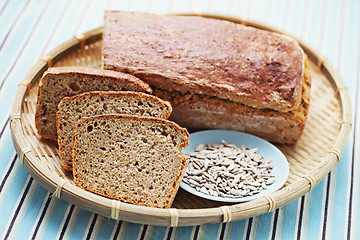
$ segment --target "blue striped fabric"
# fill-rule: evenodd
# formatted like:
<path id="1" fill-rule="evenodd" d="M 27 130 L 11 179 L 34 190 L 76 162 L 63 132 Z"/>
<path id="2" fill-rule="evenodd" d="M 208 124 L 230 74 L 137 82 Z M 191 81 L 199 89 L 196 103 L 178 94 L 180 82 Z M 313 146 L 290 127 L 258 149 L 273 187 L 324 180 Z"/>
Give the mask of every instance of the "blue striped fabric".
<path id="1" fill-rule="evenodd" d="M 172 1 L 160 0 L 147 1 L 135 0 L 112 1 L 92 0 L 87 1 L 75 0 L 0 0 L 0 235 L 0 239 L 60 239 L 233 239 L 360 239 L 360 215 L 359 204 L 360 142 L 360 129 L 358 123 L 360 115 L 359 85 L 360 81 L 360 0 L 304 0 L 300 1 L 278 0 L 226 0 L 222 1 L 194 0 L 176 0 Z M 113 220 L 89 212 L 60 199 L 52 198 L 50 193 L 34 181 L 20 163 L 13 146 L 9 126 L 10 107 L 18 84 L 38 58 L 76 34 L 90 30 L 103 24 L 103 13 L 105 9 L 162 13 L 187 12 L 204 12 L 222 14 L 228 14 L 262 22 L 290 33 L 303 40 L 330 60 L 343 78 L 350 91 L 354 115 L 353 128 L 339 164 L 309 193 L 289 204 L 270 213 L 235 222 L 176 228 L 145 225 Z"/>

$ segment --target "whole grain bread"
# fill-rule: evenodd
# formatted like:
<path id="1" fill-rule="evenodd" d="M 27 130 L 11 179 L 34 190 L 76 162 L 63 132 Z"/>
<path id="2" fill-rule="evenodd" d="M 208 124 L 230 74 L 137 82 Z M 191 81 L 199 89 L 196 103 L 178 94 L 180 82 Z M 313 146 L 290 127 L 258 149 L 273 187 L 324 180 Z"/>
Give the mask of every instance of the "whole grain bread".
<path id="1" fill-rule="evenodd" d="M 305 57 L 302 49 L 297 42 L 288 36 L 227 21 L 196 16 L 175 16 L 113 11 L 105 11 L 105 26 L 103 36 L 103 54 L 104 68 L 126 72 L 133 74 L 151 85 L 164 90 L 195 93 L 231 101 L 249 106 L 254 108 L 269 109 L 285 112 L 297 109 L 301 103 L 301 78 L 303 77 Z"/>
<path id="2" fill-rule="evenodd" d="M 173 201 L 187 165 L 186 159 L 180 151 L 188 145 L 189 135 L 186 129 L 179 127 L 176 123 L 160 118 L 130 115 L 113 114 L 81 118 L 78 122 L 73 137 L 73 171 L 74 181 L 77 186 L 100 195 L 130 203 L 151 207 L 166 208 L 170 207 Z"/>
<path id="3" fill-rule="evenodd" d="M 248 132 L 277 143 L 294 143 L 301 137 L 306 122 L 310 99 L 311 78 L 306 56 L 297 41 L 287 36 L 242 25 L 227 21 L 195 16 L 166 16 L 151 14 L 109 11 L 105 12 L 105 25 L 103 37 L 104 68 L 128 72 L 150 84 L 155 95 L 170 102 L 173 108 L 173 112 L 169 119 L 173 120 L 190 131 L 215 128 L 230 129 Z"/>
<path id="4" fill-rule="evenodd" d="M 43 75 L 39 85 L 35 116 L 35 125 L 40 136 L 57 141 L 56 113 L 58 105 L 62 98 L 75 95 L 84 92 L 106 90 L 119 91 L 126 90 L 151 93 L 152 91 L 148 84 L 131 75 L 119 72 L 85 67 L 73 66 L 75 67 L 63 67 L 49 68 Z"/>
<path id="5" fill-rule="evenodd" d="M 72 170 L 72 136 L 76 126 L 76 122 L 83 117 L 88 117 L 97 115 L 114 113 L 121 114 L 131 114 L 155 117 L 167 119 L 170 115 L 172 110 L 171 105 L 167 102 L 160 99 L 154 96 L 145 93 L 126 91 L 94 91 L 84 93 L 70 97 L 66 97 L 62 99 L 58 107 L 58 111 L 56 115 L 57 120 L 58 143 L 62 166 L 68 170 Z"/>
<path id="6" fill-rule="evenodd" d="M 311 83 L 309 66 L 306 64 L 302 87 L 302 102 L 299 108 L 288 112 L 281 112 L 269 109 L 261 109 L 253 108 L 235 102 L 222 100 L 218 98 L 213 98 L 193 93 L 181 94 L 176 91 L 170 92 L 154 88 L 153 94 L 171 103 L 173 111 L 169 119 L 176 122 L 181 126 L 186 127 L 190 132 L 208 129 L 230 129 L 249 133 L 260 137 L 272 142 L 284 144 L 294 144 L 301 136 L 305 127 L 310 104 L 310 90 Z"/>

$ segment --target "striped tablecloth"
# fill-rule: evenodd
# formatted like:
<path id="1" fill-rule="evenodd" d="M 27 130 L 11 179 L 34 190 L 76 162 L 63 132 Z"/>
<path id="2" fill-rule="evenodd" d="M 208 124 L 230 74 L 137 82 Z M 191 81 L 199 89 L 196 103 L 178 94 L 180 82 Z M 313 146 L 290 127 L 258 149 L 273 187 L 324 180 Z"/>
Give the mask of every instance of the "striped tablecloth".
<path id="1" fill-rule="evenodd" d="M 112 1 L 92 0 L 88 1 L 74 0 L 0 0 L 0 234 L 1 238 L 20 239 L 34 238 L 43 239 L 56 239 L 60 238 L 73 239 L 189 239 L 360 239 L 359 225 L 360 221 L 358 188 L 359 190 L 359 140 L 360 132 L 357 124 L 359 115 L 360 49 L 360 0 L 304 0 L 300 1 L 278 0 L 259 0 L 249 1 L 225 0 L 221 1 L 199 0 L 180 0 L 168 1 L 162 0 L 146 1 L 136 0 Z M 128 11 L 142 11 L 158 13 L 189 12 L 202 12 L 234 15 L 268 24 L 295 35 L 325 56 L 339 71 L 350 91 L 354 115 L 353 128 L 339 164 L 309 193 L 297 200 L 271 213 L 235 222 L 198 226 L 174 228 L 135 224 L 129 222 L 112 220 L 84 210 L 63 200 L 55 198 L 29 175 L 20 163 L 13 146 L 9 126 L 10 107 L 18 84 L 34 63 L 43 55 L 56 46 L 75 35 L 103 25 L 104 9 L 112 9 Z"/>

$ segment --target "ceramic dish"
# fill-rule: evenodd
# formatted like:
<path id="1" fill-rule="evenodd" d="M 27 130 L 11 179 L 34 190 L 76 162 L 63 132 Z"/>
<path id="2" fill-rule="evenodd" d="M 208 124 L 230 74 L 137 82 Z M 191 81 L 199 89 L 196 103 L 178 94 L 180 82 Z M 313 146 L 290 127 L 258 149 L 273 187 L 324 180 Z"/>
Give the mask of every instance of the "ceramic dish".
<path id="1" fill-rule="evenodd" d="M 289 165 L 287 160 L 283 153 L 275 146 L 269 142 L 253 135 L 241 132 L 228 130 L 208 130 L 192 133 L 190 136 L 189 146 L 183 150 L 183 153 L 192 152 L 199 144 L 218 143 L 223 143 L 220 141 L 224 140 L 237 146 L 243 145 L 251 149 L 258 148 L 257 152 L 266 159 L 271 159 L 273 163 L 273 167 L 272 171 L 275 176 L 275 182 L 259 192 L 251 196 L 237 197 L 224 197 L 220 196 L 216 197 L 211 195 L 200 192 L 183 181 L 180 186 L 183 189 L 197 196 L 210 200 L 224 202 L 242 202 L 252 200 L 267 195 L 280 189 L 286 182 L 289 175 Z"/>

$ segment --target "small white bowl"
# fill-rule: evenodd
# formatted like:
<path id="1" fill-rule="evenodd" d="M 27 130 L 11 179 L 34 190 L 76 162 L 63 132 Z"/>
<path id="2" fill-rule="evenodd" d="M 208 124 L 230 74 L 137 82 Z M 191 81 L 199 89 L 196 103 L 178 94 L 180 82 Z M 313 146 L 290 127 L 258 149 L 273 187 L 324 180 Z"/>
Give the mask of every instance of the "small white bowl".
<path id="1" fill-rule="evenodd" d="M 197 190 L 183 181 L 180 185 L 181 188 L 195 195 L 206 199 L 223 202 L 242 202 L 252 200 L 267 195 L 280 189 L 285 183 L 289 175 L 289 167 L 287 159 L 279 149 L 269 142 L 253 135 L 241 132 L 229 130 L 208 130 L 191 133 L 190 136 L 189 146 L 181 152 L 185 153 L 194 151 L 197 145 L 201 144 L 216 143 L 223 143 L 220 141 L 224 140 L 229 143 L 235 144 L 237 147 L 243 145 L 249 148 L 258 148 L 257 152 L 266 159 L 271 159 L 273 163 L 273 167 L 272 171 L 275 176 L 275 182 L 259 192 L 251 196 L 237 197 L 217 197 L 197 191 Z"/>

